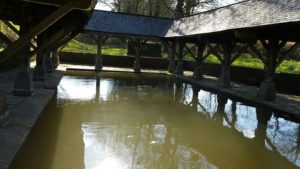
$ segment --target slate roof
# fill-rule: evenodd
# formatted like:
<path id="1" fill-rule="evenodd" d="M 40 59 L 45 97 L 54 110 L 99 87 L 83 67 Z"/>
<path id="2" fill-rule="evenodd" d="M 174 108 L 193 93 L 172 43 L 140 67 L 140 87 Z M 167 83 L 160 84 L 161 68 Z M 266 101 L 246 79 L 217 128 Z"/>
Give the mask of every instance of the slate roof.
<path id="1" fill-rule="evenodd" d="M 295 22 L 300 22 L 300 0 L 252 0 L 236 4 L 222 8 L 202 13 L 192 16 L 179 19 L 174 22 L 165 36 L 167 37 L 182 36 L 187 36 L 203 34 L 212 33 L 229 30 L 233 30 L 245 28 L 257 27 L 261 27 L 270 25 L 286 23 Z"/>
<path id="2" fill-rule="evenodd" d="M 116 34 L 122 34 L 161 37 L 180 37 L 214 33 L 223 31 L 250 28 L 256 28 L 287 23 L 300 23 L 300 4 L 299 0 L 251 0 L 209 11 L 192 16 L 181 18 L 175 20 L 171 19 L 150 17 L 117 13 L 100 11 L 95 10 L 88 24 L 85 28 L 85 30 Z"/>
<path id="3" fill-rule="evenodd" d="M 105 33 L 120 34 L 124 34 L 140 36 L 163 37 L 166 33 L 173 22 L 173 19 L 153 17 L 137 15 L 126 14 L 122 13 L 118 13 L 105 11 L 95 10 L 92 15 L 90 20 L 85 27 L 85 31 L 93 31 Z"/>

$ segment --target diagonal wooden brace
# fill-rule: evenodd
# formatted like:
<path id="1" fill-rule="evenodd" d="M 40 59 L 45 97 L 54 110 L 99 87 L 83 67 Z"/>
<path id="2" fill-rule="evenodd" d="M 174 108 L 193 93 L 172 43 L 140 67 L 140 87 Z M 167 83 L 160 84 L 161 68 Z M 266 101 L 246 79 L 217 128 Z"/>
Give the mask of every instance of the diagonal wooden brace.
<path id="1" fill-rule="evenodd" d="M 4 62 L 5 61 L 9 58 L 15 54 L 20 50 L 26 45 L 30 42 L 31 39 L 43 32 L 48 28 L 59 20 L 73 9 L 73 7 L 72 3 L 67 2 L 66 4 L 60 7 L 49 16 L 47 17 L 38 24 L 35 26 L 30 30 L 23 36 L 21 37 L 11 45 L 6 48 L 1 54 L 0 52 L 0 63 Z"/>

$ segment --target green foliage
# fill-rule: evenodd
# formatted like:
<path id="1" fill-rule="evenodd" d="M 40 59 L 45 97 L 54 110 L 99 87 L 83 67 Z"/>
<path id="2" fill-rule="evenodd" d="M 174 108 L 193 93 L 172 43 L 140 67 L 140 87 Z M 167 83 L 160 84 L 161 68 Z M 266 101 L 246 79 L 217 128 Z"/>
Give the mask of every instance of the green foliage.
<path id="1" fill-rule="evenodd" d="M 97 46 L 86 43 L 81 42 L 77 40 L 73 39 L 74 40 L 71 40 L 63 50 L 63 51 L 68 52 L 81 53 L 85 53 L 96 54 L 97 52 Z M 122 48 L 110 46 L 106 46 L 102 47 L 102 54 L 106 55 L 119 56 L 127 56 L 127 50 L 126 48 Z"/>
<path id="2" fill-rule="evenodd" d="M 66 47 L 61 51 L 69 52 L 82 53 L 86 53 L 95 54 L 97 51 L 96 45 L 93 45 L 81 42 L 77 40 L 73 39 L 66 45 Z"/>

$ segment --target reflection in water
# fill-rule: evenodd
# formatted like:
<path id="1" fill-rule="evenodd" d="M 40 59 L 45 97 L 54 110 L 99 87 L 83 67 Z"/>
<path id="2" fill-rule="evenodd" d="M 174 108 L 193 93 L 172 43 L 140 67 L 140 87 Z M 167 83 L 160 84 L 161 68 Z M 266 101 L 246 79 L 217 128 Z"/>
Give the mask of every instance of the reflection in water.
<path id="1" fill-rule="evenodd" d="M 250 106 L 229 98 L 225 95 L 215 94 L 182 82 L 173 80 L 160 75 L 142 75 L 138 76 L 130 74 L 117 75 L 106 73 L 94 78 L 64 77 L 58 89 L 57 100 L 57 106 L 63 109 L 62 116 L 57 125 L 67 129 L 58 129 L 60 137 L 67 136 L 68 140 L 82 139 L 78 142 L 77 151 L 74 145 L 71 152 L 78 152 L 76 160 L 81 158 L 85 169 L 138 169 L 143 168 L 172 169 L 176 168 L 181 169 L 215 169 L 220 168 L 225 169 L 270 168 L 274 169 L 289 168 L 296 168 L 300 166 L 299 151 L 300 135 L 299 130 L 300 126 L 297 121 L 280 117 L 276 114 L 269 110 Z M 73 160 L 53 160 L 53 166 L 64 166 L 61 168 L 68 168 L 77 169 L 76 166 L 69 167 Z M 58 148 L 69 147 L 69 141 L 58 139 L 52 144 Z M 51 123 L 46 129 L 41 126 L 36 126 L 38 132 L 44 133 L 53 127 L 50 126 L 57 123 Z M 18 161 L 20 168 L 36 169 L 29 164 Z M 65 155 L 63 151 L 56 151 L 61 154 L 53 154 L 54 157 Z M 49 143 L 45 142 L 44 148 L 48 147 Z M 41 164 L 38 168 L 45 168 Z M 27 156 L 31 155 L 32 149 Z M 43 154 L 37 157 L 42 158 Z M 78 165 L 78 169 L 83 167 Z"/>
<path id="2" fill-rule="evenodd" d="M 128 125 L 122 126 L 97 123 L 83 123 L 82 128 L 84 137 L 85 149 L 85 169 L 127 168 L 173 168 L 173 166 L 177 166 L 176 168 L 182 169 L 191 168 L 216 169 L 217 167 L 209 163 L 204 155 L 195 149 L 188 147 L 184 145 L 176 144 L 174 140 L 169 143 L 164 142 L 167 136 L 166 130 L 167 130 L 164 124 L 143 125 Z M 167 152 L 165 148 L 171 148 Z"/>
<path id="3" fill-rule="evenodd" d="M 299 156 L 300 150 L 298 144 L 299 146 L 299 123 L 295 123 L 290 121 L 285 120 L 285 119 L 272 116 L 269 122 L 268 121 L 267 136 L 268 142 L 266 143 L 268 147 L 270 147 L 271 150 L 281 154 L 281 155 L 285 157 L 291 162 L 295 164 L 300 167 L 300 160 Z"/>

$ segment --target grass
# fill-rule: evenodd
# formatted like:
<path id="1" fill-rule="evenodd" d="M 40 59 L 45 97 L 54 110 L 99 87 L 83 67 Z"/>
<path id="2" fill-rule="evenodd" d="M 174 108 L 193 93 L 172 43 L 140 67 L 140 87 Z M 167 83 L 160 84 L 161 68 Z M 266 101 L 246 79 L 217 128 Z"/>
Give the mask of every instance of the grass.
<path id="1" fill-rule="evenodd" d="M 71 52 L 95 54 L 97 53 L 97 49 L 96 45 L 94 45 L 83 43 L 74 39 L 68 43 L 68 45 L 62 50 L 66 52 Z M 110 46 L 103 46 L 102 49 L 102 54 L 106 55 L 119 56 L 127 56 L 127 49 L 123 48 L 114 47 Z"/>
<path id="2" fill-rule="evenodd" d="M 92 45 L 84 43 L 78 41 L 73 39 L 68 44 L 63 50 L 64 51 L 69 52 L 73 52 L 88 53 L 95 54 L 97 49 L 96 50 L 96 45 Z M 247 55 L 242 55 L 242 56 L 233 62 L 233 66 L 248 67 L 250 68 L 263 69 L 264 65 L 260 59 L 256 58 L 252 58 L 251 56 Z M 276 70 L 277 73 L 285 73 L 300 74 L 300 62 L 298 61 L 293 61 L 285 60 Z M 102 53 L 106 55 L 110 55 L 115 56 L 113 55 L 122 56 L 127 56 L 127 49 L 125 48 L 121 48 L 109 46 L 104 46 L 102 49 Z M 220 61 L 213 55 L 209 55 L 204 62 L 207 63 L 220 64 Z M 184 57 L 185 60 L 190 61 L 194 61 L 193 57 L 189 54 Z M 162 57 L 165 58 L 168 56 L 167 53 L 162 53 Z"/>

